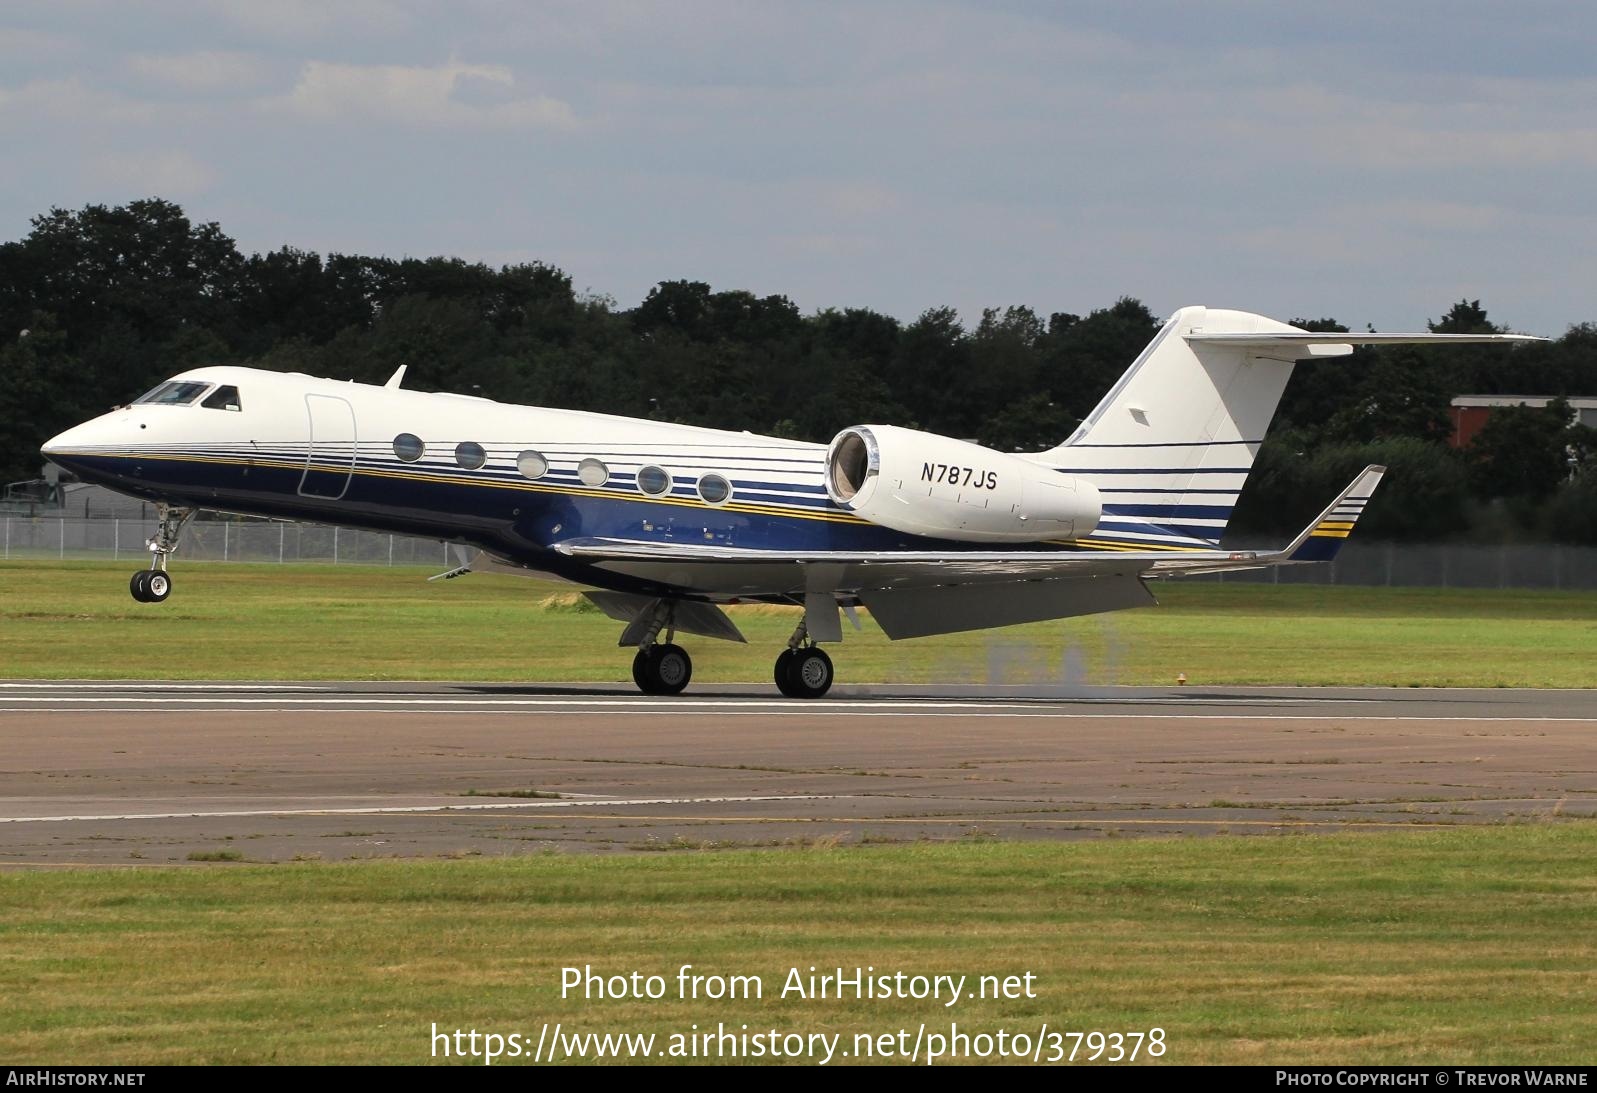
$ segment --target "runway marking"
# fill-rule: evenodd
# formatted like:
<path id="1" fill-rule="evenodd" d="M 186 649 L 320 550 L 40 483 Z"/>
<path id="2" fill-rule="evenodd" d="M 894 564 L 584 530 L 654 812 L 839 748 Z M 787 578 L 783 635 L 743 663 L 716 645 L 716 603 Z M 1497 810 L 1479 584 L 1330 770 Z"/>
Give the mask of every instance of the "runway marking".
<path id="1" fill-rule="evenodd" d="M 140 713 L 150 706 L 205 706 L 208 712 L 236 712 L 476 714 L 531 709 L 548 709 L 574 716 L 592 716 L 624 710 L 659 712 L 711 711 L 728 716 L 816 716 L 848 714 L 859 717 L 1007 717 L 1221 721 L 1252 720 L 1291 721 L 1491 723 L 1496 724 L 1597 723 L 1597 717 L 1527 715 L 1509 712 L 1493 715 L 1359 714 L 1338 712 L 1292 713 L 1249 710 L 1244 707 L 1278 706 L 1277 702 L 1218 700 L 1203 705 L 1245 708 L 1223 713 L 1147 713 L 1138 706 L 1188 704 L 1177 700 L 1040 700 L 1023 703 L 908 701 L 826 700 L 811 703 L 750 699 L 652 699 L 480 698 L 280 698 L 162 697 L 158 698 L 0 696 L 0 713 Z M 1084 704 L 1127 707 L 1117 712 L 1090 712 L 1070 708 Z M 17 707 L 18 703 L 53 704 L 58 708 Z"/>
<path id="2" fill-rule="evenodd" d="M 0 823 L 91 822 L 203 818 L 238 818 L 284 816 L 322 816 L 454 812 L 459 811 L 490 811 L 510 809 L 619 807 L 716 803 L 752 803 L 853 799 L 844 795 L 784 795 L 780 796 L 749 796 L 599 800 L 509 800 L 490 803 L 457 803 L 411 806 L 372 806 L 341 808 L 277 809 L 115 814 L 17 817 L 0 817 Z"/>
<path id="3" fill-rule="evenodd" d="M 0 696 L 0 705 L 12 703 L 132 703 L 154 705 L 169 703 L 248 705 L 280 704 L 322 706 L 369 705 L 418 706 L 560 706 L 662 709 L 737 709 L 823 711 L 845 709 L 947 709 L 952 710 L 1035 709 L 1066 704 L 1126 705 L 1188 705 L 1191 700 L 1065 699 L 1044 698 L 1032 700 L 839 699 L 809 702 L 788 700 L 732 697 L 655 699 L 643 697 L 559 696 L 507 697 L 463 695 L 387 695 L 327 694 L 310 697 L 271 698 L 206 696 L 186 697 L 181 691 L 167 695 L 144 697 L 119 695 L 100 697 L 89 695 Z M 1279 700 L 1217 700 L 1211 704 L 1243 706 L 1279 706 Z"/>
<path id="4" fill-rule="evenodd" d="M 336 690 L 336 685 L 287 684 L 269 683 L 178 683 L 171 681 L 140 681 L 118 682 L 114 681 L 68 682 L 0 682 L 0 689 L 41 690 L 59 690 L 76 689 L 86 691 L 118 690 L 183 691 L 293 691 L 326 692 Z"/>
<path id="5" fill-rule="evenodd" d="M 1222 827 L 1246 826 L 1267 827 L 1388 827 L 1410 829 L 1442 828 L 1455 830 L 1465 825 L 1443 821 L 1387 821 L 1352 818 L 1329 820 L 1299 820 L 1157 819 L 1108 816 L 1100 819 L 1068 818 L 1042 818 L 1032 819 L 991 817 L 979 814 L 965 817 L 820 817 L 741 816 L 661 816 L 618 814 L 612 817 L 600 814 L 580 817 L 586 819 L 619 819 L 667 823 L 760 824 L 828 824 L 837 823 L 915 825 L 953 825 L 972 827 L 1004 825 L 1067 826 L 1089 828 L 1132 826 Z M 1488 823 L 1467 826 L 1507 826 Z"/>

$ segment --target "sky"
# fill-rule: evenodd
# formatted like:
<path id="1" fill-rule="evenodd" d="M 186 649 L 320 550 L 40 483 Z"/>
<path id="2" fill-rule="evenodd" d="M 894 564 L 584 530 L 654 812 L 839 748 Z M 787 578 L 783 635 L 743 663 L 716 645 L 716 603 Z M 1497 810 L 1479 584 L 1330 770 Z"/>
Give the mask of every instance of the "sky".
<path id="1" fill-rule="evenodd" d="M 662 279 L 789 296 L 805 311 L 863 305 L 909 320 L 929 307 L 955 306 L 969 323 L 995 305 L 1084 313 L 1133 295 L 1161 315 L 1191 303 L 1410 331 L 1470 298 L 1511 329 L 1554 336 L 1597 315 L 1597 5 L 1537 0 L 1190 1 L 795 2 L 416 0 L 8 0 L 0 9 L 0 239 L 19 239 L 45 210 L 160 196 L 221 227 L 247 252 L 277 249 L 555 264 L 579 289 L 633 307 Z"/>

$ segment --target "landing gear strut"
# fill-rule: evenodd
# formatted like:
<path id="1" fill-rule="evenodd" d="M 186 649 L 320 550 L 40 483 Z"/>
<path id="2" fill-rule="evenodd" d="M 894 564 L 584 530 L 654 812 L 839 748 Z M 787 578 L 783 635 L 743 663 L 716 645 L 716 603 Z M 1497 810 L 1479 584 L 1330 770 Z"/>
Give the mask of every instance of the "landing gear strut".
<path id="1" fill-rule="evenodd" d="M 774 680 L 781 693 L 790 698 L 812 699 L 825 696 L 834 681 L 834 668 L 830 658 L 821 648 L 809 642 L 806 624 L 801 620 L 789 642 L 789 647 L 780 654 L 775 663 Z"/>
<path id="2" fill-rule="evenodd" d="M 194 510 L 160 503 L 157 507 L 159 522 L 156 534 L 146 542 L 152 556 L 151 569 L 135 572 L 130 581 L 130 591 L 133 598 L 140 602 L 155 603 L 164 601 L 170 593 L 173 584 L 168 571 L 168 556 L 177 550 L 183 528 L 194 514 Z"/>
<path id="3" fill-rule="evenodd" d="M 634 659 L 632 672 L 635 683 L 642 693 L 653 695 L 675 695 L 684 690 L 692 678 L 692 661 L 685 649 L 674 643 L 674 624 L 675 604 L 667 601 L 659 604 L 646 630 L 640 638 L 638 651 Z M 663 629 L 666 640 L 662 643 L 656 640 Z"/>

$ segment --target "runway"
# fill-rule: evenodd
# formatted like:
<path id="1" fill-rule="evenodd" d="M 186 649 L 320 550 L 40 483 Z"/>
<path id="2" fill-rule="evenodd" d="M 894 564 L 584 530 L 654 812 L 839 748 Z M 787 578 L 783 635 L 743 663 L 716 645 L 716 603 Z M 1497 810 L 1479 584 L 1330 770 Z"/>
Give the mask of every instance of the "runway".
<path id="1" fill-rule="evenodd" d="M 0 865 L 192 865 L 211 860 L 269 861 L 672 850 L 843 842 L 1086 838 L 1137 834 L 1333 832 L 1497 822 L 1555 822 L 1597 815 L 1597 691 L 1233 688 L 842 687 L 820 703 L 783 700 L 768 687 L 703 685 L 672 699 L 651 698 L 622 687 L 574 685 L 11 681 L 0 686 Z"/>

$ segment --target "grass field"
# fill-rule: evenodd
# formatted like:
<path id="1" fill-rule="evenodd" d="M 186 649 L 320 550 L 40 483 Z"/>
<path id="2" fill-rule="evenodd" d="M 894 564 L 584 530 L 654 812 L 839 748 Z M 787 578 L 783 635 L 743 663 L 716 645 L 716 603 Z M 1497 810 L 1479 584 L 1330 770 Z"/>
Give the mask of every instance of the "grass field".
<path id="1" fill-rule="evenodd" d="M 239 864 L 226 852 L 170 868 L 0 873 L 0 1060 L 31 1063 L 431 1062 L 431 1026 L 536 1037 L 546 1021 L 570 1032 L 670 1034 L 726 1026 L 843 1035 L 839 1049 L 853 1051 L 855 1033 L 965 1032 L 1164 1029 L 1170 1063 L 1585 1063 L 1597 1007 L 1597 936 L 1591 931 L 1597 822 L 1555 820 L 1421 833 L 1040 843 L 993 842 L 414 862 Z M 8 677 L 563 680 L 626 680 L 631 655 L 614 647 L 619 627 L 558 585 L 485 575 L 427 584 L 424 570 L 181 564 L 169 603 L 141 606 L 126 595 L 126 563 L 0 563 L 0 674 Z M 1164 607 L 894 645 L 868 622 L 837 651 L 841 681 L 1169 683 L 1181 671 L 1194 683 L 1597 686 L 1597 594 L 1480 592 L 1178 583 L 1155 586 Z M 789 967 L 1035 977 L 1037 998 L 1010 1001 L 806 1000 L 777 998 Z M 796 617 L 791 609 L 733 608 L 750 646 L 689 639 L 699 681 L 762 681 Z M 588 965 L 605 974 L 660 974 L 672 988 L 660 1002 L 560 998 L 561 967 Z M 679 965 L 707 974 L 760 976 L 763 1000 L 683 1001 L 674 996 Z"/>
<path id="2" fill-rule="evenodd" d="M 174 596 L 163 605 L 136 604 L 127 594 L 128 563 L 16 561 L 0 564 L 0 673 L 13 678 L 168 678 L 627 681 L 631 651 L 615 648 L 620 626 L 575 596 L 571 586 L 485 574 L 429 584 L 422 570 L 355 567 L 197 564 L 177 566 Z M 840 682 L 1008 682 L 1171 683 L 1180 672 L 1195 684 L 1597 687 L 1597 594 L 1586 592 L 1492 591 L 1166 582 L 1154 585 L 1161 607 L 891 644 L 869 621 L 835 650 Z M 731 609 L 750 645 L 686 637 L 700 682 L 768 681 L 771 660 L 797 621 L 796 609 L 753 606 Z"/>
<path id="3" fill-rule="evenodd" d="M 797 1032 L 853 1033 L 961 1029 L 1166 1030 L 1168 1063 L 1577 1063 L 1589 1061 L 1597 998 L 1597 938 L 1591 929 L 1597 825 L 1580 823 L 1389 835 L 951 845 L 347 865 L 220 866 L 131 871 L 7 874 L 0 888 L 0 1056 L 11 1062 L 429 1062 L 430 1025 L 536 1036 L 545 1020 L 572 1032 L 670 1032 L 726 1025 Z M 788 968 L 929 974 L 1034 975 L 1036 998 L 1005 1001 L 804 1000 L 778 997 Z M 561 967 L 589 964 L 604 975 L 661 974 L 672 987 L 660 1002 L 560 998 Z M 701 974 L 760 976 L 761 1001 L 680 1001 L 675 973 L 685 963 Z"/>

